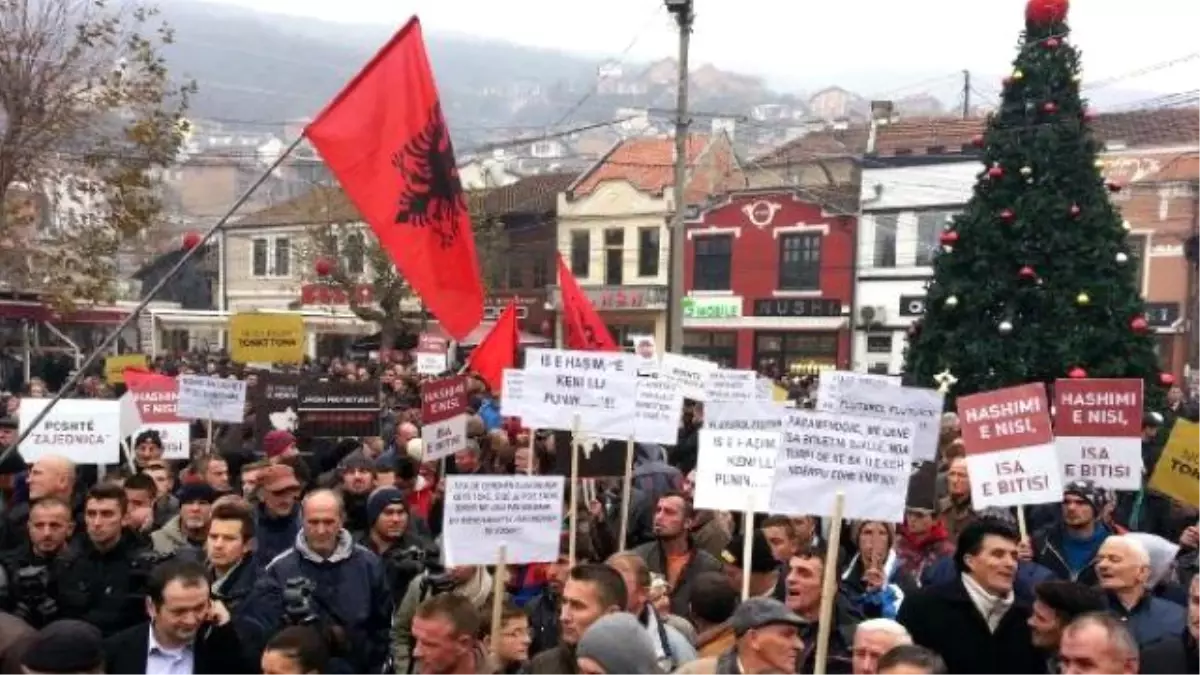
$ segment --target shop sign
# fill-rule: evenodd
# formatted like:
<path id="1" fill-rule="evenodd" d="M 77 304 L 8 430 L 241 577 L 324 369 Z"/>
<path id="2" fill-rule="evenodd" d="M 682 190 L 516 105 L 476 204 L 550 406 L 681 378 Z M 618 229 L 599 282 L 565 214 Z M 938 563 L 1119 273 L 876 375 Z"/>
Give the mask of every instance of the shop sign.
<path id="1" fill-rule="evenodd" d="M 690 296 L 683 299 L 683 318 L 688 319 L 730 319 L 742 317 L 743 299 L 739 296 Z"/>
<path id="2" fill-rule="evenodd" d="M 756 300 L 754 304 L 754 315 L 760 317 L 842 317 L 842 302 L 837 299 L 815 298 L 799 298 L 781 299 L 771 298 Z"/>
<path id="3" fill-rule="evenodd" d="M 581 287 L 582 293 L 592 304 L 595 309 L 600 311 L 611 310 L 664 310 L 667 306 L 667 289 L 665 285 L 640 286 L 585 286 Z M 552 304 L 555 309 L 561 309 L 561 288 L 555 285 L 551 290 Z"/>

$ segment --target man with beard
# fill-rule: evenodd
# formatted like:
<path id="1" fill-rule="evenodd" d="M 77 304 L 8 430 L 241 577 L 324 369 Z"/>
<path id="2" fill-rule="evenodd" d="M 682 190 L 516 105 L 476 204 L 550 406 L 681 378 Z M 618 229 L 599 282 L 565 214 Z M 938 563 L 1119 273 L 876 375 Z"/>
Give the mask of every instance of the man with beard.
<path id="1" fill-rule="evenodd" d="M 155 551 L 165 556 L 177 554 L 185 555 L 195 560 L 201 559 L 207 536 L 212 504 L 216 497 L 215 491 L 206 482 L 186 482 L 181 488 L 178 495 L 180 506 L 179 514 L 172 518 L 163 527 L 151 534 L 151 542 Z"/>
<path id="2" fill-rule="evenodd" d="M 402 492 L 394 487 L 382 487 L 374 490 L 366 502 L 367 519 L 370 524 L 369 529 L 357 537 L 357 542 L 380 557 L 386 568 L 394 600 L 398 605 L 412 580 L 423 571 L 427 558 L 433 555 L 430 544 L 414 532 Z"/>
<path id="3" fill-rule="evenodd" d="M 1091 480 L 1078 480 L 1070 483 L 1063 489 L 1061 521 L 1038 533 L 1033 544 L 1035 561 L 1052 572 L 1058 578 L 1094 587 L 1098 582 L 1095 566 L 1098 552 L 1111 532 L 1100 518 L 1107 502 L 1104 492 L 1096 487 Z"/>
<path id="4" fill-rule="evenodd" d="M 340 467 L 341 474 L 339 492 L 346 507 L 346 528 L 355 538 L 360 537 L 369 530 L 373 522 L 368 513 L 367 500 L 375 486 L 374 463 L 361 454 L 355 452 L 344 459 Z"/>
<path id="5" fill-rule="evenodd" d="M 691 502 L 681 494 L 672 492 L 659 497 L 656 505 L 653 524 L 656 540 L 639 546 L 633 551 L 645 561 L 651 573 L 665 575 L 669 590 L 671 613 L 686 618 L 690 606 L 692 580 L 701 573 L 713 571 L 720 573 L 723 569 L 721 561 L 709 553 L 695 547 L 690 534 L 694 514 Z"/>
<path id="6" fill-rule="evenodd" d="M 30 507 L 28 519 L 28 540 L 14 550 L 5 551 L 0 563 L 7 578 L 7 597 L 2 598 L 4 610 L 13 612 L 37 629 L 55 619 L 58 611 L 56 599 L 55 576 L 56 561 L 66 553 L 76 527 L 69 506 L 59 499 L 48 497 L 40 500 Z M 37 584 L 22 583 L 21 576 L 39 579 Z"/>

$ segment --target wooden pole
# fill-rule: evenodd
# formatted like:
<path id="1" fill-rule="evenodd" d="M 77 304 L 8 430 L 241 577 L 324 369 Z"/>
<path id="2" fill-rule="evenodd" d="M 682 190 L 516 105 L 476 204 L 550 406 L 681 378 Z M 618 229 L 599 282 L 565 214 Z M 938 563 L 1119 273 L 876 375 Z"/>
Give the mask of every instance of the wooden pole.
<path id="1" fill-rule="evenodd" d="M 628 532 L 628 523 L 631 495 L 632 473 L 635 454 L 635 442 L 634 437 L 630 436 L 627 445 L 626 461 L 624 471 L 620 520 L 618 551 L 622 552 L 626 551 Z"/>
<path id="2" fill-rule="evenodd" d="M 834 511 L 823 572 L 823 582 L 814 669 L 814 675 L 825 675 L 827 671 L 827 662 L 829 650 L 829 643 L 832 627 L 832 615 L 837 589 L 837 553 L 840 543 L 845 497 L 844 492 L 838 491 L 835 497 Z"/>
<path id="3" fill-rule="evenodd" d="M 503 607 L 504 590 L 506 582 L 507 566 L 506 545 L 501 544 L 498 551 L 496 570 L 493 576 L 493 595 L 491 613 L 491 637 L 490 642 L 494 653 L 500 637 L 502 611 Z"/>
<path id="4" fill-rule="evenodd" d="M 578 513 L 577 494 L 579 487 L 579 457 L 577 440 L 580 433 L 580 415 L 576 413 L 573 420 L 570 449 L 571 457 L 571 471 L 569 493 L 569 563 L 572 568 L 576 563 L 576 546 Z"/>
<path id="5" fill-rule="evenodd" d="M 742 600 L 745 601 L 750 598 L 751 560 L 753 549 L 753 542 L 754 528 L 753 524 L 755 512 L 754 507 L 755 498 L 752 494 L 747 496 L 747 507 L 744 512 L 743 533 L 742 568 Z"/>

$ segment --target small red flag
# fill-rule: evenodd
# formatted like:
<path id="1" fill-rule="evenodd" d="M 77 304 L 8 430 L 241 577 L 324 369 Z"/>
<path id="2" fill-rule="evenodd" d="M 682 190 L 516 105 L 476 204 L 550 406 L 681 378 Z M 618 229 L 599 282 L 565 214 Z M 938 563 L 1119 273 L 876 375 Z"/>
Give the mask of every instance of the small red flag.
<path id="1" fill-rule="evenodd" d="M 571 349 L 593 351 L 620 351 L 594 307 L 582 292 L 572 273 L 559 252 L 557 259 L 558 275 L 562 298 L 562 307 L 565 345 Z"/>
<path id="2" fill-rule="evenodd" d="M 504 369 L 516 367 L 519 335 L 516 301 L 512 300 L 502 313 L 490 331 L 474 350 L 467 361 L 468 368 L 481 376 L 494 394 L 501 394 Z"/>
<path id="3" fill-rule="evenodd" d="M 174 384 L 176 380 L 172 377 L 137 367 L 130 367 L 123 370 L 123 375 L 124 381 L 128 390 L 136 392 L 157 387 L 165 386 Z"/>
<path id="4" fill-rule="evenodd" d="M 426 52 L 419 20 L 414 16 L 308 126 L 305 132 L 398 269 L 448 335 L 461 341 L 482 322 L 484 297 L 472 228 L 437 90 Z"/>

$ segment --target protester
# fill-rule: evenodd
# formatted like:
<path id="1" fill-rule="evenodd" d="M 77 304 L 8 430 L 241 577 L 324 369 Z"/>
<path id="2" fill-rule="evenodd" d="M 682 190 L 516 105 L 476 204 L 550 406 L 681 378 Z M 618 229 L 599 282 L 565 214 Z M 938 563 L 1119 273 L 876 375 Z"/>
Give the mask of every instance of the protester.
<path id="1" fill-rule="evenodd" d="M 751 598 L 740 605 L 730 620 L 736 639 L 736 644 L 719 656 L 699 659 L 676 671 L 680 673 L 749 675 L 757 673 L 797 673 L 797 665 L 802 661 L 801 650 L 805 647 L 799 632 L 808 626 L 807 621 L 773 598 Z"/>
<path id="2" fill-rule="evenodd" d="M 908 632 L 903 626 L 888 618 L 878 618 L 865 621 L 856 627 L 851 654 L 853 675 L 874 675 L 877 671 L 879 659 L 895 647 L 903 645 L 911 645 L 912 639 Z"/>
<path id="3" fill-rule="evenodd" d="M 1061 672 L 1067 675 L 1104 674 L 1118 674 L 1131 675 L 1139 672 L 1139 655 L 1136 641 L 1122 620 L 1108 613 L 1090 613 L 1079 616 L 1063 629 L 1058 661 Z"/>
<path id="4" fill-rule="evenodd" d="M 614 613 L 599 618 L 587 628 L 579 642 L 576 653 L 577 672 L 585 675 L 654 674 L 670 672 L 661 668 L 661 659 L 656 654 L 653 639 L 634 616 L 624 613 Z"/>
<path id="5" fill-rule="evenodd" d="M 1185 621 L 1185 611 L 1183 607 L 1154 596 L 1150 588 L 1150 557 L 1144 545 L 1138 540 L 1127 535 L 1110 536 L 1099 549 L 1097 569 L 1101 587 L 1108 597 L 1110 610 L 1123 619 L 1138 645 L 1143 648 L 1161 639 L 1174 634 Z"/>
<path id="6" fill-rule="evenodd" d="M 575 651 L 580 641 L 590 626 L 603 616 L 624 611 L 628 601 L 628 593 L 621 575 L 611 567 L 597 564 L 584 564 L 571 569 L 564 588 L 560 620 L 561 632 L 559 645 L 533 657 L 529 664 L 528 672 L 534 675 L 543 675 L 557 673 L 580 673 Z"/>
<path id="7" fill-rule="evenodd" d="M 646 563 L 651 573 L 664 575 L 669 589 L 671 612 L 685 617 L 690 603 L 691 585 L 696 576 L 707 571 L 722 571 L 722 566 L 719 560 L 706 551 L 696 548 L 690 534 L 693 515 L 693 509 L 690 500 L 676 493 L 668 493 L 658 499 L 654 517 L 654 533 L 656 540 L 638 547 L 634 550 Z"/>
<path id="8" fill-rule="evenodd" d="M 919 645 L 909 644 L 894 647 L 878 659 L 876 672 L 880 675 L 942 675 L 949 672 L 942 658 L 935 652 Z"/>

